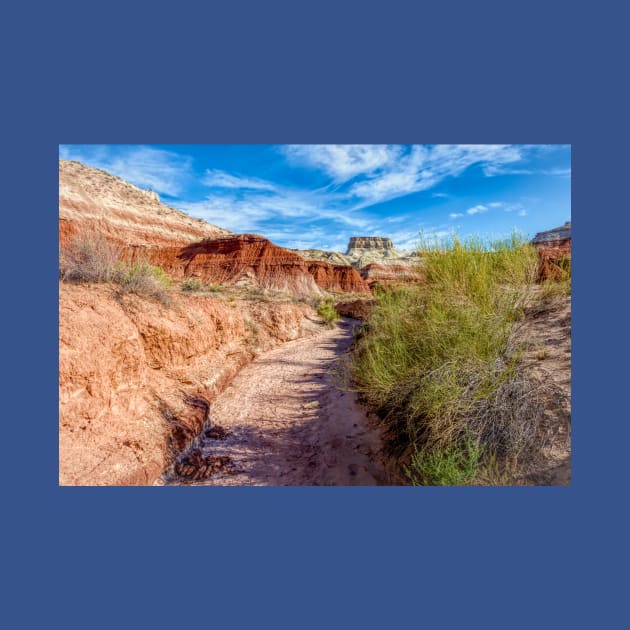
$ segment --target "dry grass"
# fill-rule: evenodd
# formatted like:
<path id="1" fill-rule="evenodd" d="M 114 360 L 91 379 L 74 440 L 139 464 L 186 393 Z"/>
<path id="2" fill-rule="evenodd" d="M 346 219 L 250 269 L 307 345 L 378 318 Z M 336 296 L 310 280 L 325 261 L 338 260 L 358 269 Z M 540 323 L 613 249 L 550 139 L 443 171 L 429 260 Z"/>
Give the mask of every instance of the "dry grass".
<path id="1" fill-rule="evenodd" d="M 118 251 L 102 237 L 90 234 L 73 239 L 69 244 L 59 248 L 59 275 L 61 280 L 68 282 L 82 283 L 93 282 L 107 282 L 111 280 L 113 267 L 119 258 Z"/>
<path id="2" fill-rule="evenodd" d="M 62 281 L 75 283 L 110 282 L 117 284 L 117 294 L 131 293 L 156 299 L 164 304 L 170 304 L 170 295 L 168 291 L 171 283 L 163 270 L 146 262 L 126 263 L 120 260 L 120 252 L 101 236 L 94 234 L 87 234 L 73 240 L 68 244 L 60 248 L 59 259 L 59 276 Z"/>

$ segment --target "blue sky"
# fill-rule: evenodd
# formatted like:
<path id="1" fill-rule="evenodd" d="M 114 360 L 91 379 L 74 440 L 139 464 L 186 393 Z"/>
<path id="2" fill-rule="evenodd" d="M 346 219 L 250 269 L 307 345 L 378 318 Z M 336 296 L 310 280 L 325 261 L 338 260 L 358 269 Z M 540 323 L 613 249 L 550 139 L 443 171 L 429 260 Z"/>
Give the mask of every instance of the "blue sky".
<path id="1" fill-rule="evenodd" d="M 292 248 L 318 248 L 344 252 L 349 236 L 390 236 L 397 247 L 408 250 L 417 244 L 421 231 L 427 237 L 469 236 L 474 235 L 500 239 L 516 229 L 528 236 L 570 220 L 571 155 L 569 145 L 60 145 L 60 158 L 76 160 L 107 171 L 141 187 L 157 191 L 163 203 L 238 233 L 260 233 L 279 245 Z"/>

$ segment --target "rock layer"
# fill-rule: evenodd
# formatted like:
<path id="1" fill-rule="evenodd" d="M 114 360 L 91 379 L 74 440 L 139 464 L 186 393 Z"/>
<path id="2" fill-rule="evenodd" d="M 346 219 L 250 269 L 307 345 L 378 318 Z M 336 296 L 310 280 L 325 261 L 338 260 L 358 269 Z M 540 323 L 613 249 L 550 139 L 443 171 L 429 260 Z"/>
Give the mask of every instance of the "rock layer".
<path id="1" fill-rule="evenodd" d="M 170 246 L 230 234 L 229 231 L 207 223 L 161 203 L 156 193 L 139 188 L 103 171 L 73 161 L 59 160 L 59 205 L 60 239 L 62 243 L 74 235 L 95 232 L 104 236 L 112 242 L 125 246 L 145 247 Z"/>
<path id="2" fill-rule="evenodd" d="M 353 267 L 345 265 L 333 265 L 327 262 L 319 261 L 312 261 L 308 263 L 308 270 L 314 279 L 318 286 L 327 291 L 339 293 L 369 293 L 369 286 L 357 271 Z"/>
<path id="3" fill-rule="evenodd" d="M 355 250 L 381 250 L 385 251 L 394 249 L 391 239 L 386 237 L 351 237 L 347 248 L 346 255 L 352 255 Z"/>

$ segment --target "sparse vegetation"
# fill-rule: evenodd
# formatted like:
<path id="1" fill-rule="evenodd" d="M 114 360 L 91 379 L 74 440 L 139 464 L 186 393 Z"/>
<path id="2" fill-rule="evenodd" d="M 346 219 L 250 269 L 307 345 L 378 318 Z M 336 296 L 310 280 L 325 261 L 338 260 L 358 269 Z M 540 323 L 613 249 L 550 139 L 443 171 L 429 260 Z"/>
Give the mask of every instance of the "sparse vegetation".
<path id="1" fill-rule="evenodd" d="M 140 263 L 126 264 L 122 261 L 118 261 L 113 269 L 112 280 L 119 285 L 121 292 L 126 293 L 132 293 L 154 298 L 165 304 L 170 304 L 170 297 L 168 292 L 171 282 L 161 267 L 152 265 L 145 262 Z"/>
<path id="2" fill-rule="evenodd" d="M 59 275 L 61 280 L 69 282 L 83 283 L 88 282 L 106 282 L 111 280 L 112 270 L 118 258 L 116 250 L 102 237 L 94 235 L 87 235 L 83 237 L 76 237 L 67 244 L 61 247 L 59 253 Z"/>
<path id="3" fill-rule="evenodd" d="M 59 261 L 59 276 L 63 281 L 80 283 L 91 282 L 112 282 L 117 284 L 119 293 L 132 293 L 152 297 L 167 305 L 171 300 L 168 292 L 171 282 L 161 267 L 142 262 L 128 264 L 121 260 L 118 251 L 103 237 L 94 234 L 72 240 L 69 244 L 60 248 Z"/>
<path id="4" fill-rule="evenodd" d="M 250 333 L 246 339 L 246 343 L 253 346 L 257 346 L 260 342 L 259 335 L 259 327 L 257 323 L 249 318 L 245 318 L 244 321 Z"/>
<path id="5" fill-rule="evenodd" d="M 339 313 L 335 310 L 333 298 L 329 297 L 323 300 L 318 304 L 317 309 L 318 314 L 329 327 L 334 327 L 334 322 L 340 319 Z"/>
<path id="6" fill-rule="evenodd" d="M 534 248 L 516 235 L 508 241 L 488 243 L 475 239 L 422 246 L 420 252 L 426 282 L 421 285 L 400 287 L 378 291 L 375 308 L 354 351 L 352 370 L 355 382 L 366 401 L 380 412 L 389 427 L 392 451 L 406 461 L 409 478 L 415 483 L 443 485 L 448 484 L 475 483 L 488 475 L 484 468 L 492 463 L 494 475 L 531 456 L 542 411 L 518 368 L 519 349 L 511 346 L 512 331 L 531 290 L 537 272 L 537 255 Z"/>
<path id="7" fill-rule="evenodd" d="M 199 279 L 190 277 L 183 281 L 181 285 L 181 290 L 185 292 L 199 292 L 204 290 L 204 285 Z"/>

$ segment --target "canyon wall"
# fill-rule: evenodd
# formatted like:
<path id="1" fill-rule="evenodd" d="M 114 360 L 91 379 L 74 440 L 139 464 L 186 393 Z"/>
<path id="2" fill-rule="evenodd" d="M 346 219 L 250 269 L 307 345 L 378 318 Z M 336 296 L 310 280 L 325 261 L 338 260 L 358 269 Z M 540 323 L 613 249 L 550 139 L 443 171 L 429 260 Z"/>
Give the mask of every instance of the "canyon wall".
<path id="1" fill-rule="evenodd" d="M 206 296 L 173 294 L 171 307 L 133 295 L 117 296 L 109 285 L 72 285 L 61 283 L 59 289 L 59 484 L 64 485 L 141 485 L 153 483 L 169 463 L 199 432 L 212 411 L 211 402 L 242 366 L 259 353 L 284 342 L 312 334 L 318 327 L 313 309 L 306 305 L 287 302 L 224 301 Z"/>
<path id="2" fill-rule="evenodd" d="M 335 265 L 322 261 L 310 261 L 308 264 L 308 271 L 314 279 L 318 286 L 327 291 L 339 293 L 370 293 L 369 286 L 357 271 L 353 267 L 346 265 Z"/>

